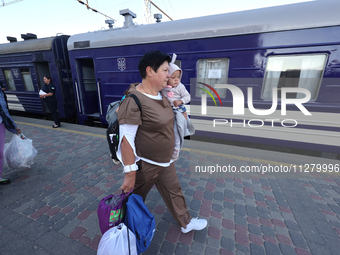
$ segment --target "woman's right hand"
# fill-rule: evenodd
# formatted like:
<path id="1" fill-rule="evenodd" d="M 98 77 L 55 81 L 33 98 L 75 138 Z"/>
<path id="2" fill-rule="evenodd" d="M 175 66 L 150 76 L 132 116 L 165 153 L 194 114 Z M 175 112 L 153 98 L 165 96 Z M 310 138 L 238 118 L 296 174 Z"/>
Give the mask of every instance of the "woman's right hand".
<path id="1" fill-rule="evenodd" d="M 121 190 L 123 190 L 125 194 L 129 192 L 134 188 L 136 179 L 136 171 L 131 171 L 133 172 L 127 173 L 125 174 L 124 181 L 121 187 Z"/>
<path id="2" fill-rule="evenodd" d="M 15 128 L 16 132 L 17 135 L 21 134 L 21 130 L 19 128 Z"/>

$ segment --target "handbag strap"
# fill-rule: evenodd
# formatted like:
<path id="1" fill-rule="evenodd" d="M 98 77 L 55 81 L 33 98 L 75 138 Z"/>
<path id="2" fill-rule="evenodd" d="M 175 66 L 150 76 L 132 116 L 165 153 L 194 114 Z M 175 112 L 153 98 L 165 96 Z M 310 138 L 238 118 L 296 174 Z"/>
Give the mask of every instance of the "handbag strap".
<path id="1" fill-rule="evenodd" d="M 130 192 L 126 193 L 125 194 L 123 190 L 121 195 L 119 195 L 123 198 L 121 199 L 124 199 L 130 195 L 133 191 L 134 190 L 133 188 Z"/>
<path id="2" fill-rule="evenodd" d="M 130 246 L 129 230 L 128 223 L 127 211 L 126 209 L 124 217 L 126 217 L 127 229 L 128 243 L 129 255 L 131 255 Z M 124 200 L 131 194 L 134 189 L 133 189 L 129 192 L 124 194 Z M 121 192 L 124 193 L 124 191 Z M 125 203 L 126 205 L 126 200 Z"/>
<path id="3" fill-rule="evenodd" d="M 127 229 L 128 243 L 129 255 L 131 255 L 130 246 L 129 232 L 128 223 L 128 216 L 126 219 L 127 223 L 127 227 L 126 225 Z M 126 214 L 125 212 L 125 216 L 126 218 Z"/>
<path id="4" fill-rule="evenodd" d="M 121 199 L 120 203 L 123 207 L 125 201 L 123 201 L 127 199 L 126 198 L 132 193 L 134 189 L 133 188 L 130 192 L 126 193 L 125 194 L 123 190 L 122 192 L 123 193 L 119 195 Z M 115 205 L 109 205 L 111 209 L 112 210 Z M 111 199 L 114 195 L 110 195 Z"/>

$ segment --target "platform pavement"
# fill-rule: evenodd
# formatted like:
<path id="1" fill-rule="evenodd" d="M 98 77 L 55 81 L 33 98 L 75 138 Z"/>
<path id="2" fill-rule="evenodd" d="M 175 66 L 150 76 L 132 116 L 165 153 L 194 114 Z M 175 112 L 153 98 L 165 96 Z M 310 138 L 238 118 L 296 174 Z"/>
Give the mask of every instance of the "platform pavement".
<path id="1" fill-rule="evenodd" d="M 191 215 L 209 220 L 207 228 L 201 231 L 182 234 L 179 227 L 170 214 L 156 189 L 152 189 L 145 202 L 156 218 L 156 233 L 150 248 L 143 254 L 209 254 L 290 254 L 339 254 L 340 246 L 340 179 L 338 174 L 319 174 L 295 175 L 291 178 L 269 174 L 215 175 L 194 173 L 193 166 L 207 164 L 233 165 L 239 167 L 243 165 L 257 165 L 275 162 L 294 163 L 307 163 L 313 161 L 335 164 L 340 161 L 284 154 L 279 153 L 196 142 L 191 141 L 181 153 L 176 165 L 178 175 Z M 3 177 L 12 179 L 13 184 L 0 186 L 0 254 L 47 254 L 51 255 L 76 254 L 86 255 L 95 254 L 101 235 L 98 224 L 96 209 L 101 198 L 112 193 L 118 193 L 123 177 L 121 167 L 113 165 L 109 158 L 104 129 L 62 123 L 63 127 L 59 129 L 51 129 L 52 122 L 13 116 L 26 136 L 32 139 L 38 155 L 32 168 L 15 170 L 5 167 Z M 6 141 L 10 140 L 11 134 L 7 132 Z"/>

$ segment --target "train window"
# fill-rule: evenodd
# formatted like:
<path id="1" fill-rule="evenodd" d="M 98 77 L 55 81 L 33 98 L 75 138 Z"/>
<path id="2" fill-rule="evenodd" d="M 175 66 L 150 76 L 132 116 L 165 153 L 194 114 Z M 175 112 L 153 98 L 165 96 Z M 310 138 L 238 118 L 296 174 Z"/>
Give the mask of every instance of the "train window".
<path id="1" fill-rule="evenodd" d="M 327 54 L 311 54 L 307 55 L 278 56 L 268 57 L 267 65 L 262 93 L 262 99 L 272 99 L 272 88 L 278 88 L 278 98 L 281 99 L 281 87 L 296 87 L 308 89 L 311 94 L 311 99 L 315 99 L 318 91 L 327 57 Z M 302 98 L 306 96 L 302 93 L 289 93 L 286 98 Z"/>
<path id="2" fill-rule="evenodd" d="M 206 84 L 214 88 L 216 84 L 227 84 L 228 73 L 229 65 L 229 58 L 212 58 L 210 59 L 199 59 L 197 63 L 197 88 L 207 89 L 210 91 L 207 87 L 202 84 Z M 225 98 L 226 96 L 226 89 L 216 89 L 216 91 L 220 97 Z M 196 97 L 201 95 L 205 92 L 200 89 L 196 89 Z M 216 97 L 215 93 L 212 92 L 212 96 Z"/>
<path id="3" fill-rule="evenodd" d="M 16 91 L 15 83 L 13 77 L 11 70 L 4 70 L 5 77 L 6 79 L 6 83 L 8 87 L 8 90 L 12 91 Z"/>
<path id="4" fill-rule="evenodd" d="M 82 66 L 83 77 L 84 87 L 85 91 L 97 91 L 97 87 L 96 86 L 94 70 L 93 66 L 87 67 L 89 66 Z"/>
<path id="5" fill-rule="evenodd" d="M 34 87 L 31 75 L 29 69 L 20 69 L 21 74 L 24 86 L 26 91 L 34 91 Z"/>

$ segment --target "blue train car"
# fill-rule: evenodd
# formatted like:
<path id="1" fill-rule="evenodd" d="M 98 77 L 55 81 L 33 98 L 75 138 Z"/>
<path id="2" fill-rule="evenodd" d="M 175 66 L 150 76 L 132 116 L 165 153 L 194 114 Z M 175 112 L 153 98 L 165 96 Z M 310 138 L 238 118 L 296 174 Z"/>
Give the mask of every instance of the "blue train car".
<path id="1" fill-rule="evenodd" d="M 45 106 L 39 96 L 39 90 L 44 86 L 43 77 L 46 75 L 50 75 L 56 87 L 56 94 L 58 102 L 58 110 L 61 118 L 75 118 L 76 114 L 73 85 L 67 48 L 67 41 L 69 36 L 63 35 L 54 37 L 38 39 L 30 34 L 22 35 L 25 40 L 0 45 L 0 80 L 5 84 L 9 107 L 10 110 L 39 114 L 45 114 Z M 28 39 L 30 35 L 33 39 Z"/>
<path id="2" fill-rule="evenodd" d="M 111 101 L 119 100 L 130 83 L 139 82 L 138 63 L 141 56 L 149 50 L 160 50 L 170 54 L 175 53 L 183 72 L 182 82 L 191 93 L 190 114 L 196 129 L 196 136 L 212 138 L 216 141 L 227 140 L 340 153 L 340 15 L 340 3 L 335 0 L 324 0 L 203 17 L 146 25 L 133 25 L 131 13 L 125 12 L 126 23 L 123 28 L 73 35 L 68 41 L 68 46 L 72 68 L 79 120 L 83 122 L 90 118 L 96 118 L 104 124 L 107 106 Z"/>

